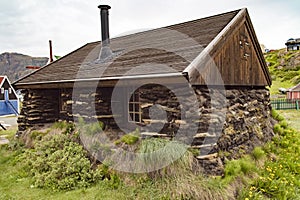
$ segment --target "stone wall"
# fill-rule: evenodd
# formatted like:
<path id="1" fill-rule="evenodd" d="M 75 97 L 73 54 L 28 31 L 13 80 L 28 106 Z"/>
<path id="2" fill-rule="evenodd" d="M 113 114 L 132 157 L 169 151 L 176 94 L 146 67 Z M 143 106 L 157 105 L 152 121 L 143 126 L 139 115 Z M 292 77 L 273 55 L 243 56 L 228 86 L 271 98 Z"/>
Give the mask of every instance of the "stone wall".
<path id="1" fill-rule="evenodd" d="M 274 121 L 271 116 L 270 94 L 268 90 L 264 88 L 253 88 L 241 87 L 239 88 L 227 88 L 226 91 L 227 106 L 226 115 L 226 120 L 223 127 L 222 133 L 219 137 L 216 143 L 210 151 L 209 155 L 217 155 L 217 157 L 209 157 L 200 161 L 207 173 L 216 174 L 222 174 L 223 170 L 223 165 L 226 159 L 237 159 L 246 153 L 250 153 L 254 148 L 256 146 L 260 146 L 271 139 L 274 135 L 273 130 Z"/>
<path id="2" fill-rule="evenodd" d="M 139 90 L 140 104 L 142 111 L 143 122 L 138 124 L 141 132 L 156 132 L 170 138 L 174 137 L 186 143 L 191 145 L 200 163 L 207 173 L 216 174 L 221 174 L 225 160 L 238 158 L 243 154 L 251 152 L 255 146 L 261 145 L 273 137 L 273 126 L 270 114 L 271 109 L 268 90 L 264 88 L 236 87 L 227 87 L 225 92 L 221 92 L 216 89 L 199 86 L 189 87 L 177 85 L 169 88 L 156 84 L 142 86 Z M 127 89 L 125 87 L 122 95 L 125 97 L 111 102 L 113 88 L 99 88 L 95 91 L 90 89 L 77 89 L 74 93 L 72 89 L 54 90 L 26 90 L 25 93 L 22 111 L 18 121 L 20 131 L 32 125 L 50 122 L 60 119 L 72 121 L 81 115 L 86 121 L 97 119 L 105 123 L 106 127 L 120 132 L 119 126 L 126 127 L 129 131 L 134 124 L 128 122 L 128 104 L 126 96 Z M 117 108 L 116 113 L 112 114 L 111 103 Z M 176 137 L 181 129 L 180 137 Z"/>

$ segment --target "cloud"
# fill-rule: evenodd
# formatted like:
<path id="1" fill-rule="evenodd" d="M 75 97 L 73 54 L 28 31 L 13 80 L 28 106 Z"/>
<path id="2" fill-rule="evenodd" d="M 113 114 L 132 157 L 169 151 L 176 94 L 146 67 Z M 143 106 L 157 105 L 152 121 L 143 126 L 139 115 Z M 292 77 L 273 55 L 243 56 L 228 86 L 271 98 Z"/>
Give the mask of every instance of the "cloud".
<path id="1" fill-rule="evenodd" d="M 97 7 L 100 3 L 112 5 L 110 12 L 110 28 L 111 36 L 117 35 L 137 29 L 144 29 L 155 28 L 195 19 L 237 9 L 244 7 L 248 7 L 255 28 L 260 42 L 265 44 L 269 48 L 280 48 L 284 47 L 285 40 L 291 37 L 300 37 L 298 29 L 300 20 L 299 12 L 300 6 L 297 0 L 291 0 L 287 1 L 283 0 L 232 0 L 228 1 L 220 0 L 201 1 L 197 0 L 166 0 L 162 1 L 154 0 L 150 1 L 132 0 L 91 0 L 87 1 L 75 0 L 45 0 L 41 1 L 31 0 L 22 1 L 20 0 L 0 1 L 0 16 L 2 20 L 0 22 L 0 53 L 6 51 L 13 51 L 36 56 L 47 56 L 49 51 L 48 48 L 48 39 L 53 40 L 54 53 L 60 55 L 64 55 L 87 43 L 100 40 L 100 20 L 99 11 Z"/>

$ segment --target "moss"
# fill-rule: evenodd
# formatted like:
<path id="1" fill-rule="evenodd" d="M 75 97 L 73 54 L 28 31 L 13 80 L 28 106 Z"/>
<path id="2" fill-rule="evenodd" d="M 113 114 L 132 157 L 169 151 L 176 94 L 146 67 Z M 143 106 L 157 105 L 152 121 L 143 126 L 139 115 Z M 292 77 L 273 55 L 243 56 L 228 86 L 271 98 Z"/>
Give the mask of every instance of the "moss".
<path id="1" fill-rule="evenodd" d="M 118 140 L 116 141 L 115 142 L 116 145 L 123 143 L 129 145 L 133 145 L 137 143 L 139 139 L 139 137 L 135 135 L 131 134 L 127 134 L 123 136 Z"/>
<path id="2" fill-rule="evenodd" d="M 188 152 L 189 151 L 195 156 L 199 156 L 200 154 L 200 150 L 198 149 L 192 148 L 188 148 Z"/>

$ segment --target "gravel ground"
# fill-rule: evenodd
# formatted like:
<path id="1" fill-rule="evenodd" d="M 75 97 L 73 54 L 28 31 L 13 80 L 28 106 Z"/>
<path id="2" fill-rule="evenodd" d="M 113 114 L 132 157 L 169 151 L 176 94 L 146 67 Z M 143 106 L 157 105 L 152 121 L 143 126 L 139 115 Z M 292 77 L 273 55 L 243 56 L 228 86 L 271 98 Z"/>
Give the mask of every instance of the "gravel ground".
<path id="1" fill-rule="evenodd" d="M 0 116 L 0 120 L 1 124 L 7 124 L 13 126 L 17 126 L 17 117 L 15 116 Z"/>

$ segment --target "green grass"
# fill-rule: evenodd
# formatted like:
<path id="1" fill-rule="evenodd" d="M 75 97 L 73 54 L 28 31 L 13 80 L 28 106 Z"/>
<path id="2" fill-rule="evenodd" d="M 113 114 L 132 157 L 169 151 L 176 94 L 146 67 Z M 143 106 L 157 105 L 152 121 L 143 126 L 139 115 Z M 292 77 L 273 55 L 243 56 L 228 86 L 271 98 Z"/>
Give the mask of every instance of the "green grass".
<path id="1" fill-rule="evenodd" d="M 69 191 L 55 191 L 45 188 L 38 188 L 34 186 L 34 181 L 23 168 L 24 163 L 18 161 L 18 157 L 24 153 L 24 147 L 20 146 L 18 142 L 13 139 L 16 130 L 0 131 L 0 135 L 7 135 L 11 142 L 10 144 L 0 146 L 0 199 L 92 199 L 159 199 L 232 199 L 237 198 L 237 192 L 239 192 L 239 199 L 297 199 L 300 194 L 300 133 L 291 129 L 290 130 L 289 126 L 296 128 L 300 113 L 299 111 L 279 111 L 279 113 L 285 116 L 286 120 L 274 111 L 272 111 L 272 115 L 281 122 L 275 128 L 276 135 L 273 140 L 264 146 L 255 148 L 252 153 L 238 160 L 226 161 L 225 175 L 216 177 L 206 177 L 199 173 L 193 173 L 190 169 L 192 165 L 191 153 L 187 154 L 167 168 L 153 173 L 139 174 L 129 174 L 110 171 L 111 176 L 94 184 L 88 188 L 77 189 Z M 162 145 L 164 146 L 166 141 L 156 140 L 150 140 L 142 141 L 139 151 L 144 152 L 152 151 Z"/>
<path id="2" fill-rule="evenodd" d="M 300 131 L 300 110 L 278 110 L 277 112 L 284 117 L 287 121 L 289 125 L 289 126 L 299 131 Z"/>
<path id="3" fill-rule="evenodd" d="M 19 153 L 21 152 L 8 150 L 8 146 L 1 146 L 0 153 L 0 169 L 1 173 L 0 178 L 0 199 L 52 199 L 58 199 L 56 200 L 65 199 L 132 199 L 147 199 L 151 195 L 158 197 L 152 199 L 159 199 L 162 197 L 150 183 L 147 183 L 143 185 L 144 188 L 138 186 L 134 187 L 123 185 L 113 190 L 108 183 L 110 181 L 103 181 L 89 188 L 85 189 L 80 189 L 64 192 L 55 192 L 49 189 L 45 189 L 35 188 L 33 185 L 33 180 L 29 177 L 26 176 L 26 172 L 23 171 L 22 167 L 22 163 L 17 162 L 17 158 Z"/>
<path id="4" fill-rule="evenodd" d="M 265 157 L 264 162 L 259 168 L 256 178 L 251 181 L 249 186 L 241 193 L 240 199 L 269 199 L 267 198 L 276 199 L 299 199 L 300 195 L 300 132 L 288 127 L 285 121 L 282 121 L 274 127 L 276 135 L 271 142 L 267 143 L 262 149 L 265 154 L 261 159 Z M 288 120 L 293 123 L 299 120 L 293 118 Z"/>
<path id="5" fill-rule="evenodd" d="M 289 82 L 290 81 L 283 81 L 277 80 L 273 80 L 272 82 L 272 86 L 269 88 L 270 90 L 271 95 L 280 95 L 279 88 L 283 88 L 287 89 L 292 87 L 293 85 L 294 87 L 294 84 Z M 285 97 L 285 95 L 281 95 L 284 97 Z"/>
<path id="6" fill-rule="evenodd" d="M 140 199 L 189 199 L 193 197 L 198 199 L 203 196 L 207 199 L 222 199 L 226 194 L 226 184 L 216 184 L 209 178 L 204 177 L 200 174 L 195 174 L 191 169 L 191 158 L 193 157 L 190 152 L 164 169 L 158 172 L 141 174 L 130 174 L 115 172 L 109 168 L 107 172 L 110 176 L 101 180 L 87 188 L 76 189 L 69 191 L 63 191 L 53 190 L 49 188 L 40 188 L 35 186 L 35 181 L 29 173 L 28 168 L 24 168 L 25 163 L 21 161 L 20 157 L 24 157 L 25 147 L 21 146 L 19 142 L 13 139 L 16 130 L 1 131 L 0 134 L 10 135 L 7 137 L 11 140 L 10 144 L 0 146 L 0 169 L 1 173 L 0 180 L 0 199 L 90 199 Z M 157 144 L 165 144 L 166 141 L 158 140 L 145 140 L 140 151 L 145 152 L 151 151 L 157 147 Z M 43 138 L 48 136 L 42 136 Z"/>

